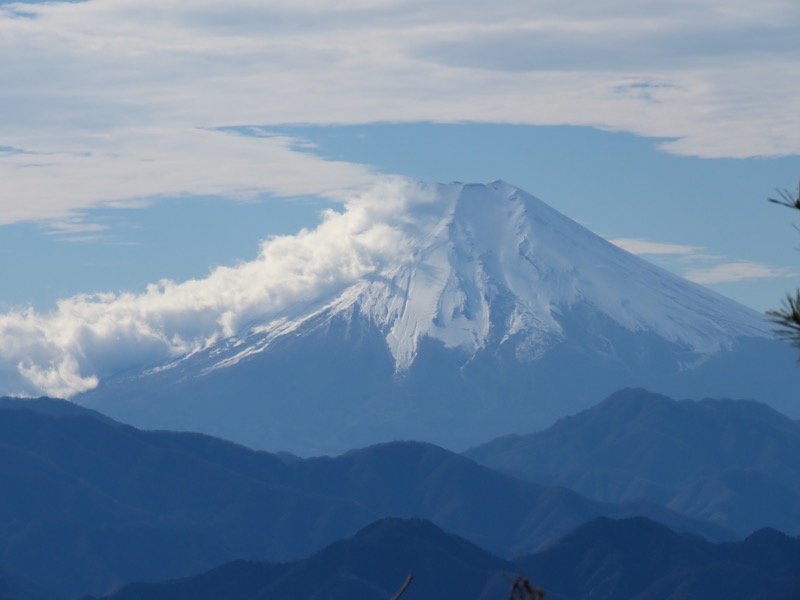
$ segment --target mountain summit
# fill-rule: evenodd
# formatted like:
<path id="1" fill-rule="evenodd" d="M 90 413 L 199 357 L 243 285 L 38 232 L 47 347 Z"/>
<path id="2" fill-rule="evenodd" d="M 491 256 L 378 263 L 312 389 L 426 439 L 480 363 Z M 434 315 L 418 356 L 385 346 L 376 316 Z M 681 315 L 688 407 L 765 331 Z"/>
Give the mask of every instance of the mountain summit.
<path id="1" fill-rule="evenodd" d="M 76 400 L 139 426 L 198 429 L 263 448 L 307 453 L 343 451 L 351 446 L 396 438 L 420 438 L 451 447 L 467 446 L 510 431 L 528 431 L 593 402 L 622 386 L 644 386 L 671 394 L 754 396 L 769 402 L 777 389 L 789 396 L 784 368 L 791 378 L 791 352 L 772 337 L 763 316 L 702 287 L 686 281 L 614 246 L 530 195 L 500 180 L 490 184 L 418 184 L 398 207 L 389 199 L 365 212 L 373 220 L 371 248 L 382 247 L 382 254 L 356 279 L 328 287 L 322 294 L 255 317 L 237 332 L 201 350 L 148 370 L 111 379 Z"/>
<path id="2" fill-rule="evenodd" d="M 340 295 L 327 310 L 331 316 L 362 313 L 384 333 L 399 372 L 408 369 L 416 358 L 421 337 L 439 341 L 447 348 L 457 348 L 470 355 L 490 347 L 510 345 L 519 361 L 532 362 L 566 338 L 562 323 L 576 308 L 588 309 L 631 332 L 648 331 L 697 355 L 698 359 L 732 345 L 735 338 L 743 336 L 767 337 L 768 333 L 761 315 L 668 273 L 612 245 L 529 194 L 499 180 L 489 185 L 453 184 L 433 187 L 441 213 L 418 238 L 418 246 L 407 261 L 380 277 L 364 279 Z"/>

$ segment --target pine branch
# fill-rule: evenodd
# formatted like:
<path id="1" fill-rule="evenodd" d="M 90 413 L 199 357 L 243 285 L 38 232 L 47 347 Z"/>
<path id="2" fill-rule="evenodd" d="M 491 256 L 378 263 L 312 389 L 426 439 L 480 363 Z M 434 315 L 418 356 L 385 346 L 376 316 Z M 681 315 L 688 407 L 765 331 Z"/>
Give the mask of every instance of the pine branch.
<path id="1" fill-rule="evenodd" d="M 777 335 L 794 346 L 800 348 L 800 289 L 793 296 L 788 294 L 781 309 L 767 311 L 767 317 L 779 327 L 776 331 Z"/>
<path id="2" fill-rule="evenodd" d="M 798 184 L 798 191 L 797 195 L 794 195 L 786 189 L 781 190 L 776 188 L 777 193 L 778 191 L 779 199 L 768 197 L 768 201 L 788 207 L 800 210 L 800 184 Z"/>

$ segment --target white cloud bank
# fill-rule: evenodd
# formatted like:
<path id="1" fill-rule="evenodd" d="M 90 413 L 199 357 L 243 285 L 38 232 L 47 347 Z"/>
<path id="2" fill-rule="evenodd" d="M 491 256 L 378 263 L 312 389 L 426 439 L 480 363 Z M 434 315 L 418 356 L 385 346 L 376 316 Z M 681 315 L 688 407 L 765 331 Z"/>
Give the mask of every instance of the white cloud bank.
<path id="1" fill-rule="evenodd" d="M 407 203 L 426 202 L 428 197 L 424 189 L 399 179 L 387 179 L 376 187 L 348 201 L 343 212 L 327 211 L 322 222 L 315 230 L 303 230 L 296 235 L 276 237 L 263 242 L 257 259 L 232 267 L 218 267 L 206 278 L 177 283 L 167 280 L 149 286 L 143 293 L 80 295 L 59 301 L 55 310 L 44 314 L 31 309 L 0 314 L 0 393 L 23 395 L 45 394 L 64 397 L 96 386 L 99 379 L 134 365 L 146 365 L 202 349 L 217 340 L 234 334 L 243 324 L 256 316 L 278 312 L 298 302 L 305 302 L 338 290 L 369 273 L 379 273 L 386 264 L 393 264 L 410 250 L 408 233 L 419 224 L 407 220 Z"/>
<path id="2" fill-rule="evenodd" d="M 800 152 L 799 78 L 787 75 L 800 71 L 800 48 L 796 42 L 800 5 L 794 0 L 697 0 L 690 2 L 499 0 L 488 9 L 484 1 L 358 0 L 346 1 L 227 0 L 93 0 L 75 3 L 1 4 L 0 14 L 0 223 L 52 217 L 122 198 L 165 194 L 319 193 L 363 183 L 365 170 L 342 163 L 327 163 L 292 149 L 290 141 L 270 138 L 255 141 L 211 131 L 221 126 L 287 123 L 347 123 L 431 121 L 585 125 L 671 139 L 664 146 L 672 152 L 704 156 L 782 155 Z"/>

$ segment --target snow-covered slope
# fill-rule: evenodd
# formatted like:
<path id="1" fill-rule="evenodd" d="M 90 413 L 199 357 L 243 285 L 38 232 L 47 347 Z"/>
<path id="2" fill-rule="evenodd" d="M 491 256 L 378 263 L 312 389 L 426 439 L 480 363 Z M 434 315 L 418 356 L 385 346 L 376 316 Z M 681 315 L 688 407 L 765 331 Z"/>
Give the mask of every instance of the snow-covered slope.
<path id="1" fill-rule="evenodd" d="M 769 331 L 761 315 L 713 292 L 675 276 L 611 244 L 530 195 L 500 180 L 488 185 L 460 184 L 422 186 L 426 200 L 410 207 L 406 234 L 409 250 L 404 261 L 355 283 L 322 306 L 294 308 L 266 323 L 255 323 L 230 343 L 238 350 L 226 353 L 214 366 L 230 366 L 251 353 L 263 350 L 278 337 L 296 332 L 304 323 L 319 322 L 320 313 L 332 318 L 357 312 L 370 320 L 384 335 L 398 372 L 407 371 L 415 360 L 420 339 L 427 337 L 471 355 L 489 346 L 513 343 L 518 360 L 529 362 L 541 357 L 565 336 L 560 321 L 575 305 L 586 304 L 630 332 L 648 332 L 697 354 L 698 359 L 731 346 L 738 336 L 768 337 Z"/>
<path id="2" fill-rule="evenodd" d="M 451 447 L 467 446 L 510 431 L 529 431 L 601 398 L 622 386 L 643 386 L 669 394 L 755 396 L 767 402 L 776 388 L 788 396 L 788 386 L 775 369 L 791 370 L 792 354 L 772 338 L 763 316 L 700 286 L 690 283 L 614 246 L 523 191 L 500 181 L 489 184 L 420 184 L 386 223 L 387 238 L 396 248 L 364 276 L 330 289 L 323 296 L 254 318 L 239 333 L 202 350 L 145 372 L 110 381 L 77 399 L 137 425 L 199 429 L 261 447 L 306 453 L 336 451 L 393 437 L 422 438 Z"/>
<path id="3" fill-rule="evenodd" d="M 487 186 L 454 184 L 441 187 L 438 195 L 447 201 L 445 214 L 423 241 L 412 260 L 398 268 L 390 279 L 365 283 L 354 301 L 387 332 L 387 341 L 400 370 L 411 366 L 420 336 L 428 336 L 471 353 L 491 343 L 504 343 L 517 334 L 521 337 L 522 359 L 536 359 L 562 335 L 558 315 L 580 302 L 588 303 L 627 329 L 648 331 L 704 354 L 729 346 L 736 336 L 766 334 L 761 316 L 706 290 L 671 275 L 605 241 L 528 194 L 500 181 Z"/>

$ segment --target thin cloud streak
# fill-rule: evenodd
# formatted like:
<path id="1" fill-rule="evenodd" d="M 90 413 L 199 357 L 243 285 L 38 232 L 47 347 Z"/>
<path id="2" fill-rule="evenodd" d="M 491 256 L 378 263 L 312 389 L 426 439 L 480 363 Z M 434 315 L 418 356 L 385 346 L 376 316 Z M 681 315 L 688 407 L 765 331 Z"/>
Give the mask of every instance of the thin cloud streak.
<path id="1" fill-rule="evenodd" d="M 683 274 L 685 278 L 696 283 L 708 285 L 714 284 L 738 282 L 750 280 L 783 278 L 795 276 L 797 274 L 789 269 L 780 268 L 749 261 L 736 261 L 705 268 L 692 269 Z"/>
<path id="2" fill-rule="evenodd" d="M 664 243 L 635 238 L 617 238 L 608 240 L 614 244 L 630 253 L 638 255 L 644 254 L 655 255 L 691 255 L 703 250 L 703 247 L 688 245 Z"/>
<path id="3" fill-rule="evenodd" d="M 679 269 L 683 277 L 690 281 L 705 285 L 792 277 L 798 275 L 793 270 L 750 261 L 725 261 L 724 257 L 705 253 L 705 248 L 691 245 L 664 243 L 634 238 L 615 238 L 608 241 L 633 254 L 664 258 L 676 257 L 679 264 L 694 263 L 704 263 L 708 266 L 697 267 L 686 270 Z"/>

